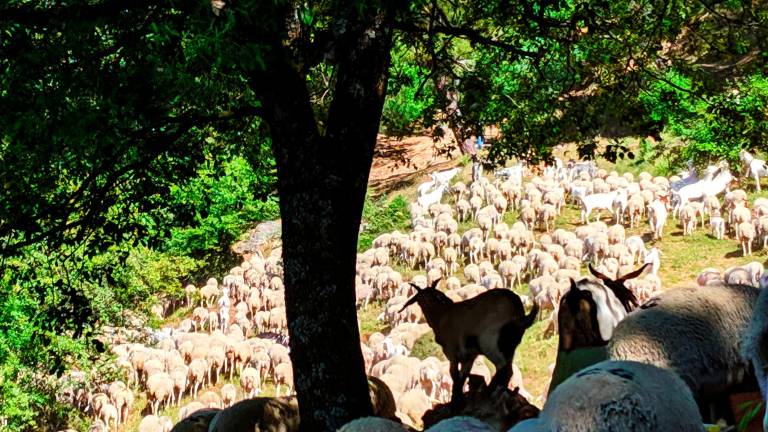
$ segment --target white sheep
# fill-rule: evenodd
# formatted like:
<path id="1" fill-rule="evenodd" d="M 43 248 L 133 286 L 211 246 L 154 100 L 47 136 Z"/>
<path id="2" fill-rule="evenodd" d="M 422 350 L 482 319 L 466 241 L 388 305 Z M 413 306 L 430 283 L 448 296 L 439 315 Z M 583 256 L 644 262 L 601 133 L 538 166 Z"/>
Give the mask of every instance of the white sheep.
<path id="1" fill-rule="evenodd" d="M 407 429 L 400 423 L 387 419 L 379 417 L 365 417 L 356 419 L 346 424 L 339 429 L 338 432 L 407 432 Z"/>
<path id="2" fill-rule="evenodd" d="M 246 399 L 237 403 L 230 407 L 221 411 L 212 419 L 208 428 L 208 432 L 244 431 L 263 430 L 268 431 L 299 432 L 299 421 L 298 404 L 295 397 L 284 397 L 282 398 L 262 398 Z"/>
<path id="3" fill-rule="evenodd" d="M 748 326 L 759 291 L 753 287 L 741 285 L 711 285 L 695 288 L 680 288 L 666 291 L 647 301 L 642 308 L 629 315 L 618 324 L 608 345 L 609 358 L 617 360 L 635 360 L 674 370 L 688 384 L 695 398 L 700 401 L 720 396 L 732 386 L 740 383 L 747 376 L 748 366 L 739 353 L 739 341 Z"/>
<path id="4" fill-rule="evenodd" d="M 768 290 L 763 283 L 761 286 L 761 290 L 754 308 L 753 314 L 746 332 L 742 338 L 741 351 L 742 358 L 752 364 L 764 401 L 768 401 Z M 768 411 L 763 419 L 763 431 L 768 430 Z"/>
<path id="5" fill-rule="evenodd" d="M 650 203 L 648 210 L 650 228 L 652 232 L 654 240 L 660 240 L 663 236 L 663 230 L 668 216 L 667 205 L 667 201 L 665 195 Z"/>
<path id="6" fill-rule="evenodd" d="M 509 432 L 592 431 L 596 432 L 627 431 L 659 432 L 664 431 L 689 432 L 704 432 L 702 419 L 690 391 L 682 380 L 672 372 L 651 365 L 629 361 L 603 361 L 580 371 L 562 383 L 548 398 L 538 418 L 526 420 L 513 427 Z"/>

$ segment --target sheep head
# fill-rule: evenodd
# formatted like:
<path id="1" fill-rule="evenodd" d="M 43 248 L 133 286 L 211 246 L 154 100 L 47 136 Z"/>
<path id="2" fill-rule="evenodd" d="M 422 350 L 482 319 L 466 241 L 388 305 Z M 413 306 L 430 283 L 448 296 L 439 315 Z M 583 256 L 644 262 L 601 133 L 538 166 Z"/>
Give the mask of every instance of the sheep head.
<path id="1" fill-rule="evenodd" d="M 433 329 L 436 328 L 439 319 L 442 314 L 441 311 L 447 306 L 453 304 L 453 301 L 447 296 L 436 288 L 441 278 L 437 278 L 429 287 L 422 288 L 413 283 L 409 284 L 416 289 L 417 293 L 404 304 L 400 312 L 404 311 L 407 307 L 415 303 L 419 304 L 429 324 Z"/>

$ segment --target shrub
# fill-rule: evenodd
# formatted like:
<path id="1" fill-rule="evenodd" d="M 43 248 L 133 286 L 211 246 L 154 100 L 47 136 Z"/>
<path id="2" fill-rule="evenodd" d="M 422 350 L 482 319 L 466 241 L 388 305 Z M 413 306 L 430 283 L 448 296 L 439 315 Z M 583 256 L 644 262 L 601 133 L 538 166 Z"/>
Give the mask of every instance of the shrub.
<path id="1" fill-rule="evenodd" d="M 364 206 L 362 218 L 364 228 L 360 233 L 358 237 L 358 250 L 363 251 L 371 247 L 372 243 L 375 238 L 383 233 L 390 232 L 396 230 L 404 230 L 409 228 L 410 224 L 410 214 L 407 201 L 403 196 L 399 195 L 387 202 L 385 196 L 373 201 L 367 196 Z"/>

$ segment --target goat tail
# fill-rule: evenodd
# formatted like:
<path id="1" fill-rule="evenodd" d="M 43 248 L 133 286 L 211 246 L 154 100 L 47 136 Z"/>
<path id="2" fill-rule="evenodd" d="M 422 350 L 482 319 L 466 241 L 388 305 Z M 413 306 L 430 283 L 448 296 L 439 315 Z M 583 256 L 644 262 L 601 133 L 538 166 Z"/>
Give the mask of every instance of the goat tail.
<path id="1" fill-rule="evenodd" d="M 532 326 L 536 321 L 539 310 L 538 304 L 535 301 L 528 315 L 525 315 L 523 322 L 521 324 L 522 328 L 526 329 Z"/>

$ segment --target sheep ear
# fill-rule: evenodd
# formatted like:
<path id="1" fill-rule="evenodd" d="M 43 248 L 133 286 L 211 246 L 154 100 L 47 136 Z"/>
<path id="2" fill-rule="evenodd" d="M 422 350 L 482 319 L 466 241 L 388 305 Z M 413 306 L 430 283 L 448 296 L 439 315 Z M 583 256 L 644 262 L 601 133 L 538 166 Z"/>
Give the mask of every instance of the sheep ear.
<path id="1" fill-rule="evenodd" d="M 636 278 L 637 277 L 645 271 L 647 267 L 651 265 L 651 263 L 646 263 L 640 268 L 636 270 L 617 279 L 618 282 L 622 282 L 627 280 Z"/>
<path id="2" fill-rule="evenodd" d="M 589 264 L 588 267 L 591 273 L 596 277 L 604 281 L 608 280 L 612 280 L 607 276 L 599 272 L 593 268 L 591 264 Z"/>
<path id="3" fill-rule="evenodd" d="M 415 284 L 411 282 L 409 284 L 416 289 L 417 292 L 421 292 L 422 290 L 422 288 Z"/>

